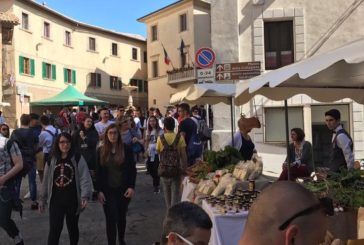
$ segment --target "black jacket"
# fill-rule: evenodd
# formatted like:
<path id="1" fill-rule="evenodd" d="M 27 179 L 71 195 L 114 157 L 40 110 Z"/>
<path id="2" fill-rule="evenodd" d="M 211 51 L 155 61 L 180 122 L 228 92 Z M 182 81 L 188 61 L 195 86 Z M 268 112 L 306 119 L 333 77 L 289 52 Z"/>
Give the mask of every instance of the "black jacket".
<path id="1" fill-rule="evenodd" d="M 93 128 L 92 128 L 88 130 L 81 129 L 76 131 L 73 135 L 73 139 L 76 146 L 77 151 L 79 151 L 85 159 L 90 170 L 95 170 L 96 166 L 96 150 L 99 138 L 97 131 Z M 84 141 L 81 139 L 80 134 L 79 136 L 81 130 L 85 132 L 84 133 L 86 137 Z M 87 144 L 87 148 L 81 148 L 82 144 Z"/>
<path id="2" fill-rule="evenodd" d="M 120 166 L 122 173 L 122 189 L 125 190 L 129 188 L 135 189 L 135 185 L 137 172 L 132 150 L 130 146 L 124 144 L 125 157 L 125 161 Z M 107 167 L 101 164 L 100 155 L 100 147 L 97 151 L 96 174 L 96 179 L 95 190 L 98 192 L 104 192 L 109 189 L 108 182 L 108 172 Z"/>

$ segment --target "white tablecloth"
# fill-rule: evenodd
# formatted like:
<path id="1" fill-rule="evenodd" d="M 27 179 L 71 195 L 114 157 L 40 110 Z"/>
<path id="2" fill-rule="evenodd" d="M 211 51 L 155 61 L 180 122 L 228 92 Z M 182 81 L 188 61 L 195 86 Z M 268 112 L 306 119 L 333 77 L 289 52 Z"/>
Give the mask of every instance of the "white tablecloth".
<path id="1" fill-rule="evenodd" d="M 193 193 L 197 185 L 189 181 L 189 177 L 185 177 L 183 181 L 183 190 L 182 194 L 181 201 L 187 201 L 192 202 L 195 201 L 190 198 L 195 196 L 193 194 Z"/>
<path id="2" fill-rule="evenodd" d="M 238 244 L 238 242 L 243 232 L 247 218 L 248 212 L 246 212 L 235 214 L 228 214 L 222 215 L 216 212 L 213 207 L 211 207 L 204 199 L 202 203 L 202 208 L 207 212 L 211 219 L 213 224 L 213 227 L 211 231 L 211 236 L 210 240 L 209 245 L 234 245 Z"/>

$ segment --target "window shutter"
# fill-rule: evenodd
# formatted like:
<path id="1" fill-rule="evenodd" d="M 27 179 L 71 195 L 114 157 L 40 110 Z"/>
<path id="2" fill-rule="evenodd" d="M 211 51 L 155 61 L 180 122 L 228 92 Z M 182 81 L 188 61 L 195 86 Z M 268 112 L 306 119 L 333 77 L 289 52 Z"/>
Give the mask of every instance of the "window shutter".
<path id="1" fill-rule="evenodd" d="M 122 82 L 121 78 L 118 78 L 118 89 L 121 90 L 122 90 Z"/>
<path id="2" fill-rule="evenodd" d="M 52 80 L 56 80 L 56 65 L 52 65 Z"/>
<path id="3" fill-rule="evenodd" d="M 20 74 L 24 74 L 24 57 L 20 56 L 19 57 L 19 72 Z"/>
<path id="4" fill-rule="evenodd" d="M 44 62 L 42 62 L 42 78 L 45 79 L 46 77 L 46 63 Z"/>
<path id="5" fill-rule="evenodd" d="M 30 59 L 30 69 L 31 73 L 30 71 L 32 77 L 33 76 L 35 75 L 35 64 L 34 59 Z"/>
<path id="6" fill-rule="evenodd" d="M 97 73 L 97 78 L 96 85 L 97 87 L 101 87 L 101 74 Z"/>
<path id="7" fill-rule="evenodd" d="M 64 83 L 67 83 L 68 81 L 68 73 L 66 68 L 64 68 Z"/>
<path id="8" fill-rule="evenodd" d="M 74 70 L 72 70 L 72 83 L 75 84 L 76 84 L 76 71 Z"/>

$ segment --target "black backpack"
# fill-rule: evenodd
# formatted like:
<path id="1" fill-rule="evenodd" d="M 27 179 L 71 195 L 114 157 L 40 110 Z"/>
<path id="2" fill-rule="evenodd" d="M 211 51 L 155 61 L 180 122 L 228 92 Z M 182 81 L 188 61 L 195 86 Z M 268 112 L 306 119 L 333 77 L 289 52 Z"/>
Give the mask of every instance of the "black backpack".
<path id="1" fill-rule="evenodd" d="M 198 127 L 197 131 L 201 140 L 204 141 L 211 140 L 212 131 L 213 130 L 209 128 L 205 120 L 200 118 L 194 117 L 198 122 Z"/>
<path id="2" fill-rule="evenodd" d="M 163 144 L 163 149 L 159 156 L 160 156 L 160 163 L 158 169 L 158 174 L 160 177 L 164 177 L 168 178 L 175 177 L 181 174 L 181 171 L 179 153 L 177 147 L 177 145 L 180 139 L 180 134 L 177 134 L 172 144 L 170 146 L 165 139 L 164 135 L 160 135 L 160 139 Z"/>
<path id="3" fill-rule="evenodd" d="M 55 143 L 55 141 L 58 135 L 58 131 L 57 127 L 55 133 L 54 133 L 51 131 L 47 129 L 45 131 L 51 135 L 52 137 L 52 142 L 50 150 L 52 151 Z M 50 163 L 50 159 L 49 158 L 46 162 L 47 162 L 49 166 Z"/>

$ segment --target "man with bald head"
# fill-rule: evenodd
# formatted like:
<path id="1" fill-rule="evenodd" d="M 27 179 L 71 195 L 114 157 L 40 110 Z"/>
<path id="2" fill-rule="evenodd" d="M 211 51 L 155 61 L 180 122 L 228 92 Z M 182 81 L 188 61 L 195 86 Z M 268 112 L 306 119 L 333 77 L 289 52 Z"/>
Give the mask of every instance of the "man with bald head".
<path id="1" fill-rule="evenodd" d="M 326 215 L 319 200 L 309 191 L 299 184 L 287 181 L 281 181 L 273 184 L 264 190 L 259 196 L 250 209 L 244 232 L 240 240 L 239 245 L 264 245 L 268 244 L 277 245 L 289 245 L 293 244 L 312 245 L 317 245 L 324 241 L 327 227 Z"/>

